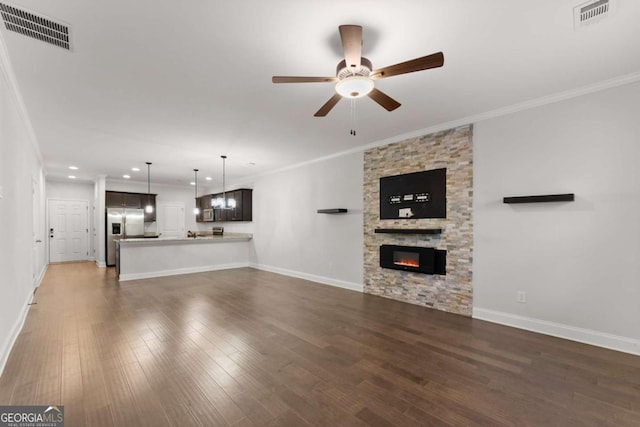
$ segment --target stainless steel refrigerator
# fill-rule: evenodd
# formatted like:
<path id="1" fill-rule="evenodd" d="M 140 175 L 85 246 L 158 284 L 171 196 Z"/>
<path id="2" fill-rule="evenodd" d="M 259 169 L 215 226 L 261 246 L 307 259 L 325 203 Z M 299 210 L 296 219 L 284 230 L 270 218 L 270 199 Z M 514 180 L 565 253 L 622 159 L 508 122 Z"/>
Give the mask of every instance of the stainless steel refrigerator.
<path id="1" fill-rule="evenodd" d="M 116 208 L 107 208 L 106 217 L 106 226 L 107 266 L 114 266 L 116 262 L 116 253 L 115 242 L 120 239 L 131 238 L 144 237 L 144 209 Z"/>

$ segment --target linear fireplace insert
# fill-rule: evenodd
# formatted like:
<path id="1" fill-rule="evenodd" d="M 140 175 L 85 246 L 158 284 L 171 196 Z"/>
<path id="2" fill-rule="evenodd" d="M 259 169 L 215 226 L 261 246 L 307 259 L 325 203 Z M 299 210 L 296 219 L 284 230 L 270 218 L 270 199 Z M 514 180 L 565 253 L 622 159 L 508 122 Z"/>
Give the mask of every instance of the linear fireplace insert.
<path id="1" fill-rule="evenodd" d="M 418 247 L 389 245 L 380 245 L 380 267 L 385 268 L 429 274 L 434 274 L 445 275 L 446 271 L 446 251 L 433 248 Z"/>

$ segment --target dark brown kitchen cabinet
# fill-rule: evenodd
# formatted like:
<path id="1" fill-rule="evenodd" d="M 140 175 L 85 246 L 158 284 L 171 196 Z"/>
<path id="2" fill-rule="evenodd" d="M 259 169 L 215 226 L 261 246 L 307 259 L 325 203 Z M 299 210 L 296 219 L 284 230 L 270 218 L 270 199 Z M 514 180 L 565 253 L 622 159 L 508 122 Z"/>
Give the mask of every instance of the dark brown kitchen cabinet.
<path id="1" fill-rule="evenodd" d="M 200 198 L 201 200 L 201 202 L 200 207 L 201 211 L 205 209 L 210 209 L 212 208 L 211 203 L 212 196 L 210 195 L 205 195 Z"/>
<path id="2" fill-rule="evenodd" d="M 196 198 L 196 205 L 200 211 L 196 218 L 196 222 L 212 222 L 212 219 L 205 219 L 204 213 L 205 209 L 210 210 L 212 209 L 211 204 L 211 199 L 212 195 L 204 195 Z"/>
<path id="3" fill-rule="evenodd" d="M 211 205 L 212 200 L 222 196 L 222 193 L 204 195 L 196 198 L 196 204 L 200 209 L 200 213 L 196 218 L 196 222 L 217 222 L 240 221 L 252 221 L 252 189 L 237 189 L 239 190 L 227 191 L 225 195 L 227 199 L 233 198 L 236 202 L 236 207 L 232 209 L 225 209 L 213 208 Z M 212 209 L 213 214 L 213 218 L 209 220 L 205 219 L 204 212 L 205 209 Z"/>
<path id="4" fill-rule="evenodd" d="M 203 216 L 201 201 L 202 198 L 200 197 L 196 197 L 195 200 L 195 207 L 199 208 L 199 213 L 195 216 L 196 222 L 202 222 L 202 214 Z"/>
<path id="5" fill-rule="evenodd" d="M 141 202 L 140 198 L 141 194 L 137 193 L 115 192 L 111 191 L 107 191 L 105 199 L 106 207 L 122 207 L 137 208 L 141 208 Z M 146 197 L 146 193 L 144 196 Z"/>
<path id="6" fill-rule="evenodd" d="M 144 209 L 149 203 L 153 208 L 153 213 L 144 213 L 144 222 L 151 222 L 156 221 L 156 194 L 138 193 L 111 191 L 105 191 L 105 206 L 108 208 L 121 207 L 135 209 Z"/>
<path id="7" fill-rule="evenodd" d="M 233 197 L 236 203 L 236 207 L 233 209 L 228 211 L 229 215 L 228 220 L 233 221 L 252 221 L 252 189 L 240 189 L 233 191 Z"/>
<path id="8" fill-rule="evenodd" d="M 138 209 L 143 207 L 141 199 L 142 194 L 134 193 L 123 193 L 123 206 L 130 208 Z M 144 195 L 144 206 L 148 205 L 147 200 L 147 195 Z"/>
<path id="9" fill-rule="evenodd" d="M 108 207 L 123 207 L 124 205 L 124 201 L 123 194 L 124 193 L 107 191 L 106 193 L 105 200 L 105 206 Z"/>
<path id="10" fill-rule="evenodd" d="M 214 208 L 214 222 L 227 222 L 228 220 L 228 210 L 224 209 L 220 209 L 216 208 L 215 210 Z"/>
<path id="11" fill-rule="evenodd" d="M 237 189 L 239 190 L 228 191 L 225 195 L 227 199 L 233 198 L 236 203 L 236 207 L 231 209 L 214 209 L 214 222 L 241 221 L 252 221 L 252 189 Z M 212 198 L 221 197 L 221 193 L 212 195 Z"/>

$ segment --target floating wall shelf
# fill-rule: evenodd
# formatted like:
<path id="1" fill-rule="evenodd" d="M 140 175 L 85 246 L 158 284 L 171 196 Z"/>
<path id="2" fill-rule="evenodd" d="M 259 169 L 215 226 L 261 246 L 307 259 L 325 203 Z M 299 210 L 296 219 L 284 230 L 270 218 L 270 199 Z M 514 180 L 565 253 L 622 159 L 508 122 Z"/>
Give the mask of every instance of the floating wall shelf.
<path id="1" fill-rule="evenodd" d="M 503 203 L 508 204 L 531 203 L 558 202 L 565 202 L 574 201 L 575 197 L 574 193 L 570 193 L 566 194 L 542 195 L 529 196 L 503 197 Z"/>
<path id="2" fill-rule="evenodd" d="M 331 209 L 321 209 L 317 210 L 317 213 L 328 214 L 334 214 L 347 213 L 348 211 L 348 209 L 344 208 L 335 208 Z"/>
<path id="3" fill-rule="evenodd" d="M 419 229 L 397 228 L 393 229 L 381 228 L 377 228 L 373 231 L 376 233 L 391 234 L 429 234 L 427 235 L 442 234 L 442 228 L 424 229 Z"/>

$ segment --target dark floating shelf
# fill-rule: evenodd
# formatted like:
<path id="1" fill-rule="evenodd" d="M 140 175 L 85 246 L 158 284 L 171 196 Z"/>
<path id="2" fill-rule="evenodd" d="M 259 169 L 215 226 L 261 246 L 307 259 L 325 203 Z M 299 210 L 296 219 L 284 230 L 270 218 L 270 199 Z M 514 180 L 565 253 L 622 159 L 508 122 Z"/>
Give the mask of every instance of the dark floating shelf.
<path id="1" fill-rule="evenodd" d="M 344 208 L 336 208 L 332 209 L 321 209 L 317 210 L 317 213 L 328 214 L 334 214 L 347 213 L 348 211 L 348 209 Z"/>
<path id="2" fill-rule="evenodd" d="M 574 201 L 575 197 L 574 193 L 570 193 L 566 194 L 543 195 L 529 196 L 505 197 L 504 196 L 503 201 L 506 204 L 531 203 L 559 202 L 567 202 Z"/>
<path id="3" fill-rule="evenodd" d="M 404 228 L 400 229 L 396 228 L 392 229 L 382 228 L 377 228 L 373 231 L 376 233 L 391 234 L 427 234 L 429 235 L 442 234 L 442 228 L 424 229 L 425 228 L 419 229 L 412 229 Z"/>

